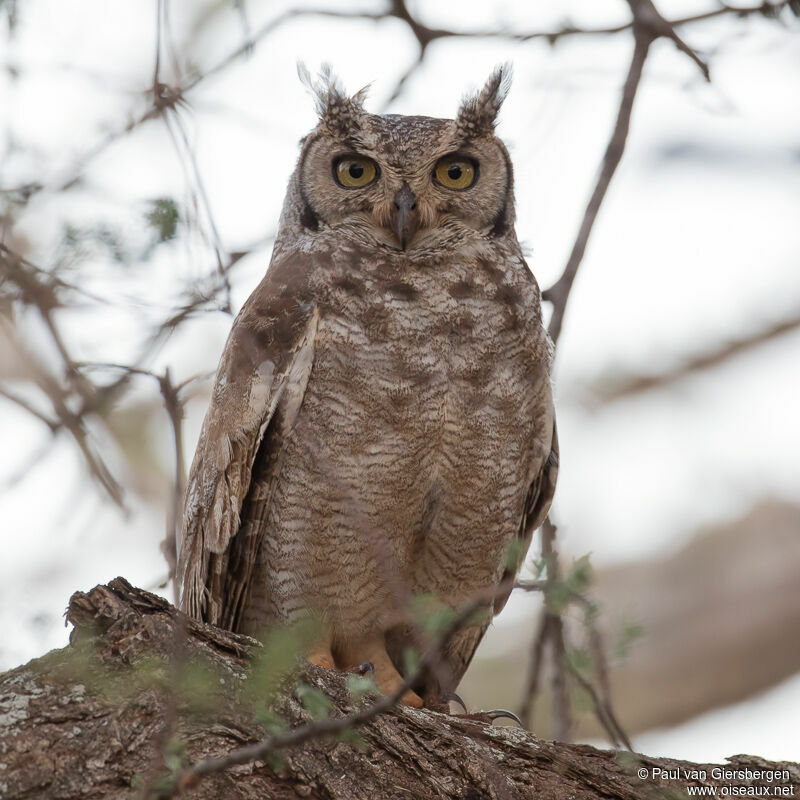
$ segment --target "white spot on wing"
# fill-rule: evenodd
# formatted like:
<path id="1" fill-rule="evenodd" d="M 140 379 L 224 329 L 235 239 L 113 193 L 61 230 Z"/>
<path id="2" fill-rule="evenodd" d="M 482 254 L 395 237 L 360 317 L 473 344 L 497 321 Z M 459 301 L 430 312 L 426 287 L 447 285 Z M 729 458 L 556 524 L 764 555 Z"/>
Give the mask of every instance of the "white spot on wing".
<path id="1" fill-rule="evenodd" d="M 260 415 L 266 405 L 269 398 L 273 383 L 273 379 L 275 368 L 274 362 L 270 360 L 265 360 L 259 365 L 252 383 L 248 403 L 250 410 Z"/>

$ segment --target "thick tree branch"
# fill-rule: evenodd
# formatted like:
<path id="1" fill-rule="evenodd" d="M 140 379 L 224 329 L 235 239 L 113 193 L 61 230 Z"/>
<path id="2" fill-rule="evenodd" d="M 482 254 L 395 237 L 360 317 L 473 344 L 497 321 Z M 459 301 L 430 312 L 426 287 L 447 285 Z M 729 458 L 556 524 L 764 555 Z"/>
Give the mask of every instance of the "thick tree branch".
<path id="1" fill-rule="evenodd" d="M 251 658 L 261 650 L 255 641 L 183 617 L 163 600 L 118 580 L 72 597 L 66 617 L 75 625 L 70 646 L 0 676 L 0 738 L 4 767 L 0 780 L 8 796 L 26 800 L 88 795 L 99 800 L 131 796 L 148 784 L 150 799 L 170 795 L 186 761 L 209 764 L 203 782 L 178 796 L 201 800 L 264 797 L 322 797 L 338 800 L 384 798 L 528 800 L 532 797 L 637 800 L 673 793 L 686 786 L 796 787 L 800 782 L 800 764 L 766 762 L 753 756 L 738 756 L 722 768 L 742 771 L 736 778 L 714 778 L 713 767 L 546 741 L 518 728 L 495 728 L 474 718 L 399 707 L 374 715 L 375 699 L 352 700 L 343 673 L 307 666 L 302 679 L 330 698 L 330 717 L 314 721 L 294 695 L 292 681 L 279 690 L 273 703 L 275 719 L 282 719 L 287 731 L 272 740 L 285 744 L 283 760 L 244 761 L 238 756 L 217 770 L 219 755 L 228 752 L 258 756 L 266 736 L 247 699 Z M 174 685 L 168 668 L 179 624 L 185 624 L 187 677 L 191 683 Z M 167 764 L 160 759 L 158 737 L 171 696 L 175 702 L 176 718 Z M 163 764 L 164 779 L 143 780 L 155 762 Z M 359 715 L 363 715 L 357 741 L 347 726 Z M 684 770 L 705 769 L 705 777 L 691 777 Z M 744 770 L 761 770 L 758 777 L 746 777 Z M 208 678 L 198 685 L 197 669 Z M 349 733 L 345 742 L 334 734 Z"/>

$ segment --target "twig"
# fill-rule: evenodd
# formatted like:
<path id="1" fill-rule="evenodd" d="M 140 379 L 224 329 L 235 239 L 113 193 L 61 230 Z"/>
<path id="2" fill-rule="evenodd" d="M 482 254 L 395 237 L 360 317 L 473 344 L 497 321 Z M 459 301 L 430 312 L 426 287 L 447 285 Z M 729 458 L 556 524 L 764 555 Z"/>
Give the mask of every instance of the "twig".
<path id="1" fill-rule="evenodd" d="M 586 400 L 587 404 L 606 403 L 633 396 L 650 390 L 662 388 L 692 374 L 717 366 L 743 353 L 800 328 L 800 313 L 796 313 L 791 316 L 745 335 L 717 345 L 703 353 L 694 354 L 683 358 L 674 366 L 652 374 L 645 375 L 629 374 L 602 376 L 593 382 L 586 392 Z"/>
<path id="2" fill-rule="evenodd" d="M 570 674 L 576 681 L 589 695 L 594 707 L 596 717 L 607 733 L 610 741 L 616 749 L 623 744 L 627 750 L 632 751 L 632 746 L 625 736 L 623 731 L 615 726 L 615 720 L 610 719 L 607 715 L 606 710 L 595 689 L 589 681 L 571 664 L 567 661 L 567 668 Z"/>
<path id="3" fill-rule="evenodd" d="M 619 741 L 631 752 L 633 748 L 631 742 L 624 729 L 618 721 L 613 708 L 608 670 L 608 665 L 600 631 L 595 621 L 596 606 L 585 596 L 577 592 L 572 592 L 571 596 L 584 608 L 584 625 L 588 633 L 591 655 L 600 690 L 599 694 L 591 687 L 590 695 L 595 705 L 597 718 L 611 735 L 616 747 Z M 580 683 L 586 688 L 587 680 Z"/>
<path id="4" fill-rule="evenodd" d="M 580 28 L 569 26 L 546 31 L 513 32 L 498 30 L 457 31 L 427 28 L 407 12 L 408 20 L 400 11 L 406 4 L 393 3 L 389 10 L 378 13 L 362 11 L 337 11 L 329 9 L 292 9 L 267 22 L 246 41 L 204 72 L 196 72 L 174 87 L 160 86 L 168 90 L 163 97 L 154 97 L 153 103 L 144 111 L 133 117 L 124 125 L 106 135 L 80 157 L 70 175 L 51 185 L 40 184 L 27 186 L 28 195 L 46 190 L 57 192 L 67 190 L 77 183 L 88 166 L 109 147 L 121 138 L 147 122 L 158 117 L 165 102 L 174 104 L 207 79 L 223 71 L 240 58 L 251 53 L 255 45 L 289 21 L 306 16 L 323 16 L 348 20 L 366 20 L 377 21 L 397 17 L 408 24 L 420 44 L 444 38 L 498 38 L 520 41 L 540 40 L 553 44 L 563 38 L 578 36 L 598 36 L 618 34 L 632 29 L 633 21 L 615 26 L 596 28 Z M 712 11 L 667 21 L 667 25 L 672 28 L 730 15 L 742 18 L 758 14 L 777 17 L 794 0 L 782 0 L 740 7 L 726 5 Z M 20 191 L 22 186 L 3 190 L 11 193 Z"/>
<path id="5" fill-rule="evenodd" d="M 653 40 L 652 34 L 641 32 L 635 35 L 634 50 L 624 86 L 615 126 L 604 156 L 599 177 L 583 217 L 576 240 L 564 271 L 555 284 L 543 293 L 543 299 L 552 303 L 553 309 L 548 331 L 553 342 L 557 343 L 561 332 L 563 319 L 572 286 L 586 249 L 593 226 L 611 181 L 623 155 L 629 129 L 633 105 L 650 45 Z"/>
<path id="6" fill-rule="evenodd" d="M 161 547 L 169 568 L 168 579 L 173 581 L 173 603 L 178 606 L 178 588 L 174 578 L 177 562 L 177 538 L 186 479 L 186 470 L 183 443 L 183 421 L 185 413 L 184 403 L 180 395 L 182 390 L 195 381 L 207 377 L 207 373 L 192 376 L 177 385 L 173 384 L 169 368 L 162 375 L 143 368 L 111 363 L 80 364 L 82 368 L 120 370 L 127 374 L 149 377 L 157 381 L 164 405 L 173 432 L 173 447 L 175 459 L 175 472 L 167 518 L 165 538 Z"/>
<path id="7" fill-rule="evenodd" d="M 535 701 L 538 694 L 539 682 L 546 644 L 549 638 L 549 629 L 551 622 L 551 615 L 544 613 L 540 616 L 539 627 L 533 639 L 531 656 L 529 660 L 528 672 L 522 699 L 519 710 L 519 716 L 530 730 L 533 723 L 533 713 Z"/>
<path id="8" fill-rule="evenodd" d="M 566 742 L 571 741 L 571 736 L 573 724 L 570 700 L 567 686 L 566 673 L 567 665 L 564 624 L 561 613 L 551 613 L 552 621 L 550 631 L 550 637 L 552 641 L 553 667 L 552 679 L 553 695 L 553 716 L 554 722 L 553 733 L 556 740 Z"/>
<path id="9" fill-rule="evenodd" d="M 395 707 L 404 694 L 420 679 L 438 656 L 449 637 L 459 629 L 462 624 L 492 601 L 496 593 L 509 587 L 502 585 L 487 592 L 480 593 L 468 603 L 452 618 L 435 643 L 420 660 L 415 668 L 393 692 L 359 711 L 342 717 L 325 719 L 301 726 L 281 735 L 272 737 L 259 743 L 236 749 L 222 756 L 205 760 L 181 772 L 171 783 L 160 796 L 165 798 L 172 797 L 177 793 L 196 786 L 203 777 L 239 765 L 261 760 L 272 752 L 301 744 L 312 739 L 338 734 L 364 724 Z"/>
<path id="10" fill-rule="evenodd" d="M 0 385 L 0 395 L 23 409 L 28 413 L 45 424 L 50 429 L 51 433 L 55 433 L 59 429 L 60 425 L 58 422 L 53 420 L 45 414 L 37 409 L 27 401 Z"/>
<path id="11" fill-rule="evenodd" d="M 222 256 L 223 248 L 210 201 L 202 177 L 197 160 L 177 111 L 174 108 L 172 117 L 183 145 L 184 153 L 189 163 L 196 191 L 202 202 L 205 212 L 212 238 L 212 244 L 216 258 L 217 270 L 225 296 L 222 310 L 229 314 L 233 313 L 232 307 L 231 288 Z M 178 145 L 169 123 L 170 117 L 165 113 L 163 118 L 171 137 L 177 148 Z"/>
<path id="12" fill-rule="evenodd" d="M 172 385 L 169 367 L 162 376 L 158 378 L 159 386 L 163 399 L 166 412 L 169 418 L 173 433 L 173 441 L 175 460 L 175 474 L 171 499 L 170 510 L 167 516 L 167 526 L 166 535 L 161 547 L 169 568 L 169 576 L 172 580 L 174 605 L 178 606 L 178 586 L 176 578 L 177 556 L 177 539 L 181 516 L 181 512 L 186 482 L 186 469 L 183 448 L 183 433 L 184 405 L 179 395 L 181 387 Z"/>

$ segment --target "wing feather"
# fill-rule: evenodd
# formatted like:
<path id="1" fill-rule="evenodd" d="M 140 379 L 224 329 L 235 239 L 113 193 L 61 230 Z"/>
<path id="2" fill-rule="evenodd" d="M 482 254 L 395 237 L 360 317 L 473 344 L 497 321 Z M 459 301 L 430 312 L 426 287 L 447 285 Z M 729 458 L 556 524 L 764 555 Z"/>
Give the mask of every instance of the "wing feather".
<path id="1" fill-rule="evenodd" d="M 269 460 L 277 476 L 286 435 L 297 417 L 312 367 L 319 311 L 305 295 L 302 287 L 288 285 L 294 277 L 291 263 L 272 267 L 237 317 L 224 350 L 187 484 L 178 569 L 182 608 L 194 618 L 233 629 L 252 573 L 257 540 L 233 544 L 242 531 L 242 512 L 254 474 L 256 458 Z M 280 429 L 267 437 L 268 428 L 277 424 Z"/>

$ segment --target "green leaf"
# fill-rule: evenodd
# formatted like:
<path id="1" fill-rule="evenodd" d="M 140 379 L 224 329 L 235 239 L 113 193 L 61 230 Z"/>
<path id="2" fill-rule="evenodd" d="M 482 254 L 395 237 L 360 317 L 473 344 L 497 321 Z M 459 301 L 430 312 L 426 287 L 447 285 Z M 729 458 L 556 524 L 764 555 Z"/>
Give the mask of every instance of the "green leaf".
<path id="1" fill-rule="evenodd" d="M 175 201 L 167 196 L 151 201 L 149 210 L 145 214 L 146 223 L 156 232 L 158 242 L 161 243 L 169 241 L 175 238 L 181 217 L 179 209 Z"/>
<path id="2" fill-rule="evenodd" d="M 454 617 L 454 611 L 433 594 L 426 593 L 414 596 L 411 601 L 411 610 L 416 623 L 420 627 L 429 635 L 437 635 L 448 626 Z"/>
<path id="3" fill-rule="evenodd" d="M 577 686 L 572 689 L 571 696 L 572 706 L 576 712 L 581 713 L 594 712 L 594 703 L 589 693 L 581 686 Z"/>
<path id="4" fill-rule="evenodd" d="M 515 572 L 519 567 L 521 563 L 524 559 L 528 549 L 528 545 L 526 541 L 520 538 L 514 537 L 508 544 L 503 555 L 503 565 L 505 569 Z"/>
<path id="5" fill-rule="evenodd" d="M 261 640 L 262 646 L 252 661 L 246 686 L 246 697 L 254 706 L 257 711 L 271 705 L 279 689 L 293 678 L 301 668 L 296 654 L 307 652 L 314 641 L 318 640 L 322 630 L 319 620 L 312 618 L 307 618 L 289 626 L 276 628 L 267 633 Z"/>
<path id="6" fill-rule="evenodd" d="M 368 749 L 368 743 L 362 733 L 352 728 L 348 728 L 340 732 L 337 737 L 340 741 L 350 745 L 352 747 L 358 752 L 363 753 Z"/>
<path id="7" fill-rule="evenodd" d="M 197 660 L 193 661 L 184 665 L 179 676 L 179 687 L 180 695 L 190 711 L 203 713 L 211 711 L 218 706 L 217 699 L 221 686 L 219 673 L 209 662 Z"/>
<path id="8" fill-rule="evenodd" d="M 564 580 L 564 581 L 572 593 L 581 593 L 590 585 L 592 578 L 592 570 L 589 553 L 574 561 Z"/>
<path id="9" fill-rule="evenodd" d="M 536 579 L 540 579 L 544 574 L 546 569 L 547 563 L 547 559 L 541 558 L 533 561 L 531 565 L 531 570 L 534 574 Z"/>
<path id="10" fill-rule="evenodd" d="M 300 683 L 296 688 L 294 693 L 296 697 L 307 711 L 311 714 L 314 719 L 320 719 L 327 718 L 334 704 L 332 700 L 320 690 L 305 683 Z"/>
<path id="11" fill-rule="evenodd" d="M 588 554 L 574 561 L 567 573 L 546 592 L 546 600 L 549 607 L 554 613 L 559 613 L 575 600 L 576 595 L 582 594 L 591 583 L 592 575 L 592 570 Z"/>
<path id="12" fill-rule="evenodd" d="M 266 754 L 264 760 L 272 771 L 277 774 L 283 772 L 286 766 L 286 760 L 281 752 L 271 752 Z"/>
<path id="13" fill-rule="evenodd" d="M 259 724 L 261 724 L 268 733 L 273 736 L 277 736 L 283 734 L 288 729 L 285 720 L 278 715 L 273 709 L 267 708 L 261 708 L 253 716 Z"/>
<path id="14" fill-rule="evenodd" d="M 634 643 L 645 635 L 645 631 L 642 625 L 637 622 L 629 621 L 624 623 L 617 637 L 614 650 L 615 660 L 622 661 L 627 658 Z"/>
<path id="15" fill-rule="evenodd" d="M 403 674 L 407 676 L 414 672 L 417 668 L 420 660 L 420 656 L 416 649 L 412 647 L 406 647 L 403 651 L 402 656 L 403 670 Z"/>
<path id="16" fill-rule="evenodd" d="M 565 654 L 568 663 L 572 669 L 584 677 L 589 675 L 593 666 L 593 660 L 587 650 L 578 647 L 568 649 Z"/>
<path id="17" fill-rule="evenodd" d="M 380 691 L 373 679 L 371 675 L 348 675 L 346 683 L 348 691 L 355 703 L 359 701 L 368 695 L 379 695 Z"/>

